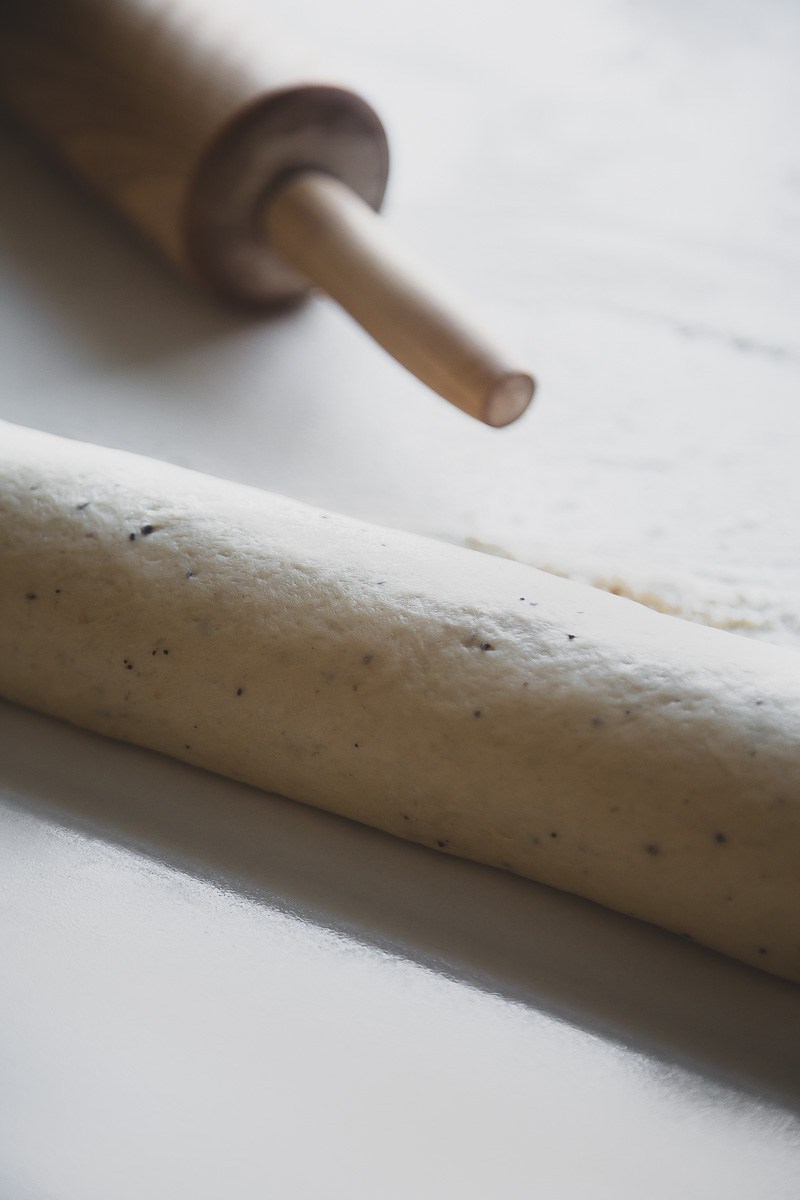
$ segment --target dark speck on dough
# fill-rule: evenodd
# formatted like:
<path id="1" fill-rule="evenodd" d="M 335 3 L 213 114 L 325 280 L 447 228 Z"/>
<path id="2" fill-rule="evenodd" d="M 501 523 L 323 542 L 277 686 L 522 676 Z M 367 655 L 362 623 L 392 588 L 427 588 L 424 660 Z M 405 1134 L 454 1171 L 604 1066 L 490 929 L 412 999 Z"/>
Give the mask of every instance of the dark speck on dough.
<path id="1" fill-rule="evenodd" d="M 37 599 L 37 594 L 33 592 L 28 592 L 25 596 L 26 600 L 31 601 Z"/>
<path id="2" fill-rule="evenodd" d="M 762 699 L 760 699 L 755 702 L 756 704 L 756 706 L 762 706 L 764 702 Z"/>
<path id="3" fill-rule="evenodd" d="M 129 535 L 129 540 L 132 542 L 136 540 L 136 533 L 132 532 Z"/>
<path id="4" fill-rule="evenodd" d="M 411 821 L 411 817 L 407 814 L 402 814 L 403 819 L 407 821 Z"/>
<path id="5" fill-rule="evenodd" d="M 162 653 L 164 654 L 162 655 L 168 655 L 169 653 L 169 649 L 163 649 Z"/>
<path id="6" fill-rule="evenodd" d="M 76 505 L 76 509 L 79 511 L 85 510 L 89 506 L 90 502 L 86 501 Z"/>
<path id="7" fill-rule="evenodd" d="M 567 634 L 568 640 L 575 640 L 576 635 L 572 634 Z"/>
<path id="8" fill-rule="evenodd" d="M 556 831 L 551 831 L 549 835 L 551 839 L 556 839 L 558 836 L 558 832 Z"/>
<path id="9" fill-rule="evenodd" d="M 243 689 L 244 688 L 240 687 L 236 689 L 236 695 L 240 697 L 243 693 Z"/>
<path id="10" fill-rule="evenodd" d="M 655 843 L 649 843 L 644 847 L 647 853 L 652 856 L 656 856 L 660 854 L 661 850 L 660 846 Z"/>
<path id="11" fill-rule="evenodd" d="M 373 659 L 373 654 L 365 654 L 362 659 L 362 663 L 364 666 L 368 666 L 372 663 Z"/>
<path id="12" fill-rule="evenodd" d="M 473 715 L 476 718 L 480 718 L 482 714 L 481 710 L 474 710 Z"/>
<path id="13" fill-rule="evenodd" d="M 154 532 L 155 527 L 150 524 L 146 524 L 141 527 L 140 532 L 145 536 L 149 535 Z"/>
<path id="14" fill-rule="evenodd" d="M 491 643 L 487 642 L 482 642 L 480 646 L 481 651 L 491 651 L 495 648 Z"/>
<path id="15" fill-rule="evenodd" d="M 186 579 L 190 579 L 192 578 L 194 573 L 190 570 L 186 572 L 185 577 Z"/>
<path id="16" fill-rule="evenodd" d="M 54 589 L 55 594 L 61 594 L 61 589 L 59 588 L 55 588 L 57 589 Z"/>
<path id="17" fill-rule="evenodd" d="M 767 952 L 767 948 L 763 947 L 759 947 L 758 950 L 758 954 L 761 955 L 766 955 L 768 951 Z"/>
<path id="18" fill-rule="evenodd" d="M 591 719 L 591 725 L 596 727 L 600 726 L 604 723 L 602 718 L 598 716 L 593 716 Z"/>
<path id="19" fill-rule="evenodd" d="M 437 847 L 442 848 L 447 847 L 445 846 L 449 843 L 445 840 L 437 839 L 436 843 Z"/>
<path id="20" fill-rule="evenodd" d="M 714 835 L 714 840 L 716 843 L 721 845 L 727 843 L 728 839 L 724 833 L 720 832 L 716 832 Z"/>

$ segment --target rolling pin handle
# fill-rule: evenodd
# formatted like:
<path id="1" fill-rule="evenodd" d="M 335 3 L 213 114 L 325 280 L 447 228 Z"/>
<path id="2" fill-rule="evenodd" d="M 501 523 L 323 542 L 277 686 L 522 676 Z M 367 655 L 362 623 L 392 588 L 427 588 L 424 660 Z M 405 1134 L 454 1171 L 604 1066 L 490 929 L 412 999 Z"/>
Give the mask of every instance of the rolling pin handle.
<path id="1" fill-rule="evenodd" d="M 312 282 L 339 303 L 385 350 L 429 387 L 468 414 L 494 427 L 505 426 L 519 417 L 531 401 L 535 385 L 532 376 L 517 368 L 512 358 L 499 350 L 437 285 L 428 281 L 427 272 L 400 250 L 380 218 L 350 187 L 322 171 L 308 170 L 291 174 L 275 188 L 264 209 L 263 226 L 267 241 Z"/>

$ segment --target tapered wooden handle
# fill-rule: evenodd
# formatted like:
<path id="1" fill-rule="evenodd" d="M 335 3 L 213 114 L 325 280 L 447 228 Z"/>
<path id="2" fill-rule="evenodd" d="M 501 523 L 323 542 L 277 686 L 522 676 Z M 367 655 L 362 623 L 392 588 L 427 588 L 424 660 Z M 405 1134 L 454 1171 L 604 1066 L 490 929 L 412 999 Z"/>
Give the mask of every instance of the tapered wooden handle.
<path id="1" fill-rule="evenodd" d="M 354 192 L 336 179 L 316 172 L 303 172 L 287 181 L 272 197 L 265 211 L 265 229 L 272 244 L 351 314 L 388 352 L 427 385 L 470 415 L 494 427 L 509 424 L 523 412 L 532 398 L 535 381 L 498 347 L 443 289 L 429 278 L 429 272 L 400 249 L 383 222 Z"/>

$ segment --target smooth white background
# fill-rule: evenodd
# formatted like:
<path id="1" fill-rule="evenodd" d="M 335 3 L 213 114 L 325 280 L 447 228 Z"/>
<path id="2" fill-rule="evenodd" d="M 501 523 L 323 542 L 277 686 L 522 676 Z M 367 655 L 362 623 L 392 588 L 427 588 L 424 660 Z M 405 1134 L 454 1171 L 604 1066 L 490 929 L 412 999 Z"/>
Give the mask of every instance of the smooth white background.
<path id="1" fill-rule="evenodd" d="M 501 433 L 480 427 L 428 394 L 324 300 L 268 322 L 229 311 L 186 289 L 7 125 L 0 127 L 0 415 L 13 421 L 131 449 L 456 542 L 483 545 L 596 582 L 616 582 L 662 606 L 792 648 L 800 646 L 798 339 L 800 171 L 796 134 L 800 16 L 794 4 L 599 0 L 450 6 L 408 0 L 399 11 L 351 0 L 276 0 L 269 8 L 236 0 L 241 27 L 269 47 L 273 17 L 373 100 L 387 123 L 395 157 L 386 220 L 518 345 L 542 382 L 536 408 Z M 5 705 L 0 715 L 0 1194 L 12 1200 L 178 1197 L 676 1197 L 793 1200 L 800 1188 L 800 990 L 662 933 L 510 876 L 463 863 Z"/>

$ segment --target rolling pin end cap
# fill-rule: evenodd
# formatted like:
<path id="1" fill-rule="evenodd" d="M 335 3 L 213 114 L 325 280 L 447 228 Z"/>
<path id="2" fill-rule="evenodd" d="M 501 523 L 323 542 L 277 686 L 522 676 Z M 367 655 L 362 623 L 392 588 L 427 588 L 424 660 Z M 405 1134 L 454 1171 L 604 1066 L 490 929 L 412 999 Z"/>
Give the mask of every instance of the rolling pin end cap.
<path id="1" fill-rule="evenodd" d="M 484 422 L 493 427 L 502 427 L 512 423 L 520 417 L 528 407 L 534 395 L 536 385 L 532 376 L 523 372 L 510 372 L 495 380 L 488 391 L 482 416 Z"/>

